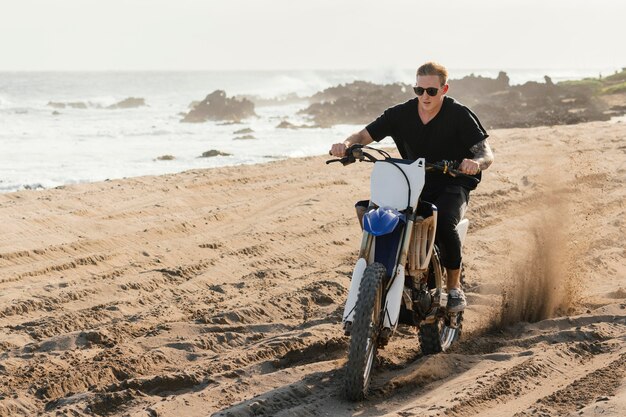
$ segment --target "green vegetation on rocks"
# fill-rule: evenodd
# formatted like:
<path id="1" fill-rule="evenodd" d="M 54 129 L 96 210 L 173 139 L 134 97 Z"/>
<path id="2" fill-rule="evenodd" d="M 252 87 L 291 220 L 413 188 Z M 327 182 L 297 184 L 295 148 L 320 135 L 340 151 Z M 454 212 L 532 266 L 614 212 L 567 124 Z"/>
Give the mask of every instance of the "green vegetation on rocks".
<path id="1" fill-rule="evenodd" d="M 626 93 L 626 68 L 622 68 L 622 70 L 606 77 L 590 78 L 585 78 L 581 80 L 571 80 L 558 83 L 558 85 L 571 89 L 580 89 L 580 92 L 595 95 L 601 95 L 622 93 Z"/>

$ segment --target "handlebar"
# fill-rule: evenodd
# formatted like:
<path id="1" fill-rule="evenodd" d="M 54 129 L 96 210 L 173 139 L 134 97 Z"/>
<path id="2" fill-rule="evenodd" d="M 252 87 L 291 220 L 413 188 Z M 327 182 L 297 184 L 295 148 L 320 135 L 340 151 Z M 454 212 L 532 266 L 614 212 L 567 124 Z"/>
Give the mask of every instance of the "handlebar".
<path id="1" fill-rule="evenodd" d="M 379 160 L 368 152 L 363 151 L 363 149 L 367 149 L 375 151 L 382 155 L 386 159 L 390 158 L 390 155 L 385 151 L 364 145 L 358 144 L 354 144 L 346 149 L 346 154 L 343 158 L 327 160 L 325 164 L 329 164 L 335 162 L 341 162 L 345 166 L 353 163 L 357 161 L 366 162 L 371 162 L 373 163 Z"/>
<path id="2" fill-rule="evenodd" d="M 375 157 L 369 153 L 364 151 L 364 149 L 374 151 L 380 154 L 383 158 L 382 160 L 392 159 L 390 155 L 385 151 L 365 145 L 355 144 L 346 149 L 346 154 L 343 158 L 327 160 L 326 164 L 337 162 L 341 162 L 345 166 L 353 163 L 357 161 L 374 163 L 381 160 Z M 426 162 L 425 167 L 426 171 L 435 171 L 445 175 L 465 177 L 477 182 L 478 182 L 478 179 L 471 175 L 465 174 L 458 170 L 460 164 L 456 161 L 451 161 L 443 160 L 435 163 L 430 163 Z"/>
<path id="3" fill-rule="evenodd" d="M 460 163 L 457 161 L 453 161 L 444 160 L 434 163 L 426 163 L 426 171 L 436 171 L 448 175 L 455 177 L 456 176 L 461 176 L 471 178 L 475 180 L 477 179 L 474 176 L 463 173 L 458 170 Z"/>

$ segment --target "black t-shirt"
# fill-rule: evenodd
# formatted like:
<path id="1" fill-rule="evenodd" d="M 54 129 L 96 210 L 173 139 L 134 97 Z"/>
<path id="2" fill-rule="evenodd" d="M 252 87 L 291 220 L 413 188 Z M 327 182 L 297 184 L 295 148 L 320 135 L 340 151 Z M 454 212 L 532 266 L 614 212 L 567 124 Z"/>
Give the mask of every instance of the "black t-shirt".
<path id="1" fill-rule="evenodd" d="M 392 137 L 403 159 L 413 160 L 424 157 L 427 162 L 434 163 L 442 160 L 461 161 L 465 158 L 471 159 L 473 155 L 470 148 L 489 136 L 480 123 L 476 115 L 463 105 L 452 98 L 446 96 L 437 115 L 424 126 L 418 113 L 418 99 L 416 98 L 390 108 L 365 128 L 376 142 L 388 136 Z M 426 173 L 426 184 L 427 188 L 449 185 L 461 185 L 470 190 L 476 188 L 477 183 L 467 178 L 459 177 L 453 177 L 436 173 Z M 480 181 L 481 173 L 474 176 Z"/>

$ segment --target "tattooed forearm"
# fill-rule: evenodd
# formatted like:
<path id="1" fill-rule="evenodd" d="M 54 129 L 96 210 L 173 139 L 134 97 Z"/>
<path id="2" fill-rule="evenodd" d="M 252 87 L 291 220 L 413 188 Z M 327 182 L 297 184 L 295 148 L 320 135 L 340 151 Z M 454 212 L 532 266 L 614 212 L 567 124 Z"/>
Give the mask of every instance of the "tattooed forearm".
<path id="1" fill-rule="evenodd" d="M 494 159 L 493 153 L 486 139 L 485 139 L 472 146 L 470 149 L 474 156 L 472 159 L 478 163 L 481 170 L 487 169 L 492 163 Z"/>

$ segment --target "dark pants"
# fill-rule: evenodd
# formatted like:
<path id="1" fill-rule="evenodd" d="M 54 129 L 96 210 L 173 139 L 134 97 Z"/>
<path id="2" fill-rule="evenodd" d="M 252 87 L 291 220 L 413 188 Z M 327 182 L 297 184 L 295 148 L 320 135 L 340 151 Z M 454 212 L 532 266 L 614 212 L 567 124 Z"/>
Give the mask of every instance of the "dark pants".
<path id="1" fill-rule="evenodd" d="M 424 189 L 421 195 L 422 200 L 432 203 L 438 208 L 437 229 L 436 238 L 441 254 L 442 265 L 446 268 L 453 269 L 460 269 L 462 257 L 461 250 L 461 242 L 456 227 L 463 217 L 469 201 L 469 190 L 461 186 L 453 185 L 449 185 L 438 189 Z"/>
<path id="2" fill-rule="evenodd" d="M 469 201 L 469 190 L 461 186 L 453 185 L 449 185 L 438 188 L 425 188 L 422 192 L 420 199 L 433 204 L 437 207 L 438 211 L 436 240 L 440 251 L 442 264 L 445 268 L 452 269 L 460 269 L 462 257 L 461 250 L 461 242 L 456 227 L 463 217 Z M 368 207 L 370 200 L 364 200 L 356 203 L 355 207 Z"/>

